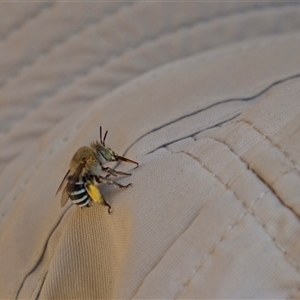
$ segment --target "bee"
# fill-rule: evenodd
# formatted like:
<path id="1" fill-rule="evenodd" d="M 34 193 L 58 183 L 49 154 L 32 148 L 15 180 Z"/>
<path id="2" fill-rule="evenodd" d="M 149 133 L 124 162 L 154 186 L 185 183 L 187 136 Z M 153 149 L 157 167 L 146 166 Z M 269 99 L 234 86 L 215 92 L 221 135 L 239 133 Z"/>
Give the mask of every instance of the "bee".
<path id="1" fill-rule="evenodd" d="M 122 185 L 110 179 L 110 176 L 124 175 L 128 176 L 132 174 L 129 173 L 118 171 L 109 167 L 105 167 L 102 165 L 106 162 L 122 161 L 136 164 L 136 169 L 139 165 L 137 162 L 118 155 L 110 148 L 105 145 L 105 141 L 108 131 L 106 131 L 103 140 L 102 137 L 102 128 L 100 125 L 100 142 L 97 140 L 91 143 L 90 146 L 83 146 L 76 151 L 70 162 L 69 168 L 57 190 L 56 194 L 62 190 L 61 203 L 61 207 L 65 206 L 69 198 L 70 198 L 73 203 L 81 207 L 81 208 L 90 206 L 90 202 L 93 201 L 97 203 L 101 203 L 108 207 L 108 213 L 111 213 L 111 206 L 109 205 L 101 194 L 98 188 L 94 183 L 95 181 L 98 183 L 103 183 L 116 186 L 120 188 L 127 188 L 133 184 Z M 104 172 L 106 175 L 102 177 L 101 172 Z"/>

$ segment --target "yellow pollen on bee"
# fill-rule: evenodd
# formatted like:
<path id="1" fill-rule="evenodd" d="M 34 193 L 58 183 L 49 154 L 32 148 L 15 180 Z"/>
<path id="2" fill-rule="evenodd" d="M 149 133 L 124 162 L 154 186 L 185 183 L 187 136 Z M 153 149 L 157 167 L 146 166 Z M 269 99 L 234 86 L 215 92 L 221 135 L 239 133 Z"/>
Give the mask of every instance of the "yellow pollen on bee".
<path id="1" fill-rule="evenodd" d="M 97 203 L 102 203 L 103 201 L 102 195 L 101 194 L 99 190 L 91 181 L 87 181 L 85 185 L 87 191 L 92 200 Z"/>

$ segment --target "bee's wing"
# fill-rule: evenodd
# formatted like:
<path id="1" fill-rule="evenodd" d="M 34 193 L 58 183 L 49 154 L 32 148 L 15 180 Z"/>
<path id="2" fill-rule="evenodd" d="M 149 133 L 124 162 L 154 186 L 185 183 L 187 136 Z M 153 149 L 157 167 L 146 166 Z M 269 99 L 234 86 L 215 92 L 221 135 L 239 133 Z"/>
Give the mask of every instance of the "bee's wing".
<path id="1" fill-rule="evenodd" d="M 69 191 L 69 193 L 73 191 L 76 183 L 77 181 L 78 183 L 79 177 L 82 171 L 85 166 L 85 160 L 83 160 L 79 165 L 76 170 L 74 174 L 69 176 L 68 178 L 68 182 L 64 190 L 64 192 L 61 198 L 61 204 L 62 206 L 66 204 L 67 201 L 69 197 L 68 193 Z M 65 198 L 64 194 L 67 194 L 68 196 L 67 200 Z"/>
<path id="2" fill-rule="evenodd" d="M 67 187 L 66 185 L 62 193 L 61 200 L 61 207 L 65 206 L 65 205 L 67 202 L 69 198 L 69 196 L 67 192 Z"/>
<path id="3" fill-rule="evenodd" d="M 70 172 L 70 170 L 67 172 L 62 182 L 59 187 L 57 192 L 60 191 L 65 181 L 67 183 L 62 193 L 61 200 L 61 207 L 62 207 L 67 203 L 69 196 L 68 191 L 72 191 L 73 190 L 76 183 L 77 182 L 82 171 L 85 166 L 85 160 L 81 163 L 80 163 L 75 172 L 73 175 L 69 176 L 68 181 L 66 180 Z"/>
<path id="4" fill-rule="evenodd" d="M 73 190 L 76 183 L 77 181 L 78 183 L 79 177 L 82 171 L 85 166 L 85 161 L 82 161 L 78 166 L 74 174 L 70 176 L 69 177 L 67 185 L 67 190 L 71 191 Z"/>
<path id="5" fill-rule="evenodd" d="M 70 171 L 71 170 L 68 170 L 59 186 L 55 195 L 57 195 L 57 194 L 63 187 L 66 182 L 67 176 L 69 175 Z"/>

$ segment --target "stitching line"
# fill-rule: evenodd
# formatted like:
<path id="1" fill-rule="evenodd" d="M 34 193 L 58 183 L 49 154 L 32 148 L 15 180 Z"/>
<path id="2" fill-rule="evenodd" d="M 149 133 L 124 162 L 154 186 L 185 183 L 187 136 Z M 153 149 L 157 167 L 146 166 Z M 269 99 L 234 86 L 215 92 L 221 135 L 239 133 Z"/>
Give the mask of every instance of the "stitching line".
<path id="1" fill-rule="evenodd" d="M 201 262 L 201 266 L 199 268 L 196 272 L 203 266 L 205 262 L 211 255 L 215 250 L 218 245 L 222 242 L 232 229 L 234 229 L 242 220 L 249 212 L 250 211 L 245 210 L 236 220 L 233 224 L 228 224 L 224 230 L 221 234 L 219 239 L 215 242 L 211 248 L 207 255 L 206 253 L 205 259 Z M 162 256 L 153 267 L 144 277 L 142 281 L 137 288 L 137 289 L 131 299 L 133 299 L 139 291 L 140 289 L 143 285 L 146 279 L 159 263 L 164 258 L 168 251 L 174 244 L 182 235 L 182 234 L 188 230 L 193 223 L 194 221 L 200 214 L 202 207 L 196 215 L 197 216 L 193 217 L 189 224 L 180 235 L 176 238 L 175 239 L 166 250 Z M 268 192 L 267 190 L 263 192 L 262 192 L 259 197 L 256 198 L 253 202 L 251 206 L 252 213 L 253 213 L 256 203 L 265 196 Z M 207 171 L 211 174 L 219 181 L 216 174 L 204 167 Z M 168 148 L 164 148 L 168 151 L 173 154 L 176 154 L 170 150 Z M 231 191 L 235 194 L 234 192 L 225 185 L 227 189 Z M 245 204 L 240 200 L 244 208 L 245 208 Z M 176 292 L 180 294 L 180 291 Z M 183 288 L 186 285 L 184 284 Z M 186 154 L 188 153 L 182 152 Z M 190 157 L 191 155 L 188 154 Z M 191 158 L 195 159 L 194 157 Z"/>
<path id="2" fill-rule="evenodd" d="M 263 9 L 255 7 L 247 10 L 237 10 L 228 14 L 220 14 L 213 17 L 209 19 L 203 20 L 198 20 L 194 22 L 183 24 L 172 29 L 166 29 L 162 31 L 156 36 L 140 40 L 141 43 L 133 46 L 129 46 L 123 49 L 118 53 L 114 53 L 103 62 L 100 62 L 93 64 L 86 69 L 81 71 L 74 75 L 74 80 L 68 83 L 65 83 L 59 86 L 57 90 L 52 93 L 47 93 L 38 98 L 42 99 L 46 97 L 55 97 L 59 93 L 74 83 L 74 82 L 83 78 L 98 68 L 102 66 L 102 67 L 109 63 L 112 59 L 117 58 L 125 54 L 142 47 L 145 43 L 154 41 L 164 36 L 167 36 L 173 34 L 182 29 L 186 29 L 191 28 L 200 24 L 214 21 L 220 18 L 224 18 L 229 17 L 232 15 L 241 14 L 245 14 L 254 11 Z M 24 66 L 19 67 L 19 70 L 14 74 L 7 78 L 2 84 L 0 82 L 0 89 L 4 85 L 8 83 L 7 79 L 13 79 L 21 73 L 23 69 L 28 67 L 32 65 L 38 59 L 50 53 L 50 50 L 55 47 L 55 48 L 66 42 L 69 38 L 66 39 L 55 44 L 49 49 L 45 52 L 39 55 L 34 61 L 29 63 Z M 29 111 L 30 112 L 32 108 L 38 107 L 41 104 L 39 103 L 31 105 Z M 16 121 L 20 120 L 25 117 L 28 113 L 16 119 Z M 0 132 L 0 133 L 4 134 L 10 130 L 8 127 L 8 130 Z M 275 3 L 269 7 L 279 7 Z M 72 37 L 77 34 L 72 33 Z M 42 104 L 43 100 L 39 100 Z M 77 32 L 78 35 L 81 32 Z"/>
<path id="3" fill-rule="evenodd" d="M 42 290 L 46 279 L 48 274 L 48 269 L 45 273 L 35 286 L 34 289 L 35 290 L 40 283 L 40 286 L 39 290 L 37 294 L 36 300 L 40 298 L 40 294 Z M 33 291 L 30 297 L 32 300 L 32 298 L 34 291 Z"/>
<path id="4" fill-rule="evenodd" d="M 35 19 L 43 12 L 48 9 L 52 6 L 54 6 L 56 2 L 46 2 L 40 7 L 22 20 L 21 20 L 17 23 L 13 25 L 8 29 L 6 33 L 5 32 L 1 38 L 0 36 L 0 43 L 3 43 L 8 38 L 15 32 L 22 29 L 26 24 Z"/>
<path id="5" fill-rule="evenodd" d="M 205 258 L 201 265 L 203 265 L 205 262 L 215 250 L 218 245 L 221 241 L 225 239 L 226 235 L 239 224 L 242 219 L 247 215 L 247 212 L 243 212 L 236 220 L 233 224 L 227 224 L 225 229 L 224 229 L 220 235 L 219 239 L 212 245 L 211 249 L 208 254 L 205 255 Z M 133 299 L 139 291 L 141 287 L 144 283 L 147 277 L 155 268 L 163 258 L 164 258 L 168 251 L 174 244 L 182 235 L 185 232 L 189 229 L 195 219 L 197 219 L 200 214 L 201 208 L 200 210 L 187 227 L 173 242 L 167 249 L 163 255 L 150 271 L 146 274 L 143 280 L 139 286 L 138 286 L 137 290 L 133 296 L 130 298 Z"/>
<path id="6" fill-rule="evenodd" d="M 298 176 L 300 176 L 299 167 L 297 164 L 288 153 L 287 151 L 278 144 L 275 143 L 270 137 L 265 134 L 260 130 L 250 121 L 244 120 L 245 119 L 236 121 L 237 123 L 240 122 L 250 125 L 250 127 L 257 131 L 257 132 L 267 140 L 268 140 L 271 145 L 279 150 L 290 162 L 293 166 L 294 167 L 293 169 L 288 172 L 291 172 L 292 170 L 296 170 L 298 174 Z M 257 173 L 249 166 L 250 169 L 255 173 L 257 177 L 269 187 L 276 196 L 282 205 L 287 208 L 299 219 L 300 219 L 300 217 L 297 211 L 291 206 L 284 202 L 284 200 L 279 196 L 274 188 L 267 182 Z"/>
<path id="7" fill-rule="evenodd" d="M 80 35 L 83 32 L 88 30 L 92 27 L 96 25 L 101 23 L 102 21 L 115 15 L 120 12 L 123 8 L 130 6 L 133 6 L 139 2 L 130 2 L 132 3 L 121 2 L 117 10 L 107 14 L 104 18 L 100 20 L 98 19 L 84 23 L 82 27 L 75 31 L 73 31 L 69 33 L 64 37 L 60 40 L 50 45 L 51 46 L 38 55 L 32 60 L 31 61 L 27 61 L 24 63 L 20 65 L 15 67 L 16 71 L 8 75 L 6 79 L 3 80 L 0 84 L 0 88 L 8 84 L 10 80 L 12 80 L 18 76 L 24 70 L 30 67 L 36 63 L 38 61 L 44 57 L 50 54 L 56 48 L 61 46 L 68 41 L 76 36 Z"/>
<path id="8" fill-rule="evenodd" d="M 196 140 L 193 136 L 211 129 L 222 125 L 233 120 L 242 114 L 242 112 L 238 112 L 240 113 L 235 114 L 231 117 L 227 119 L 219 120 L 213 120 L 215 121 L 219 121 L 219 122 L 214 124 L 214 125 L 206 127 L 200 130 L 188 135 L 182 137 L 177 139 L 175 139 L 169 142 L 159 146 L 152 150 L 147 152 L 145 155 L 151 154 L 161 148 L 165 148 L 172 144 L 184 139 L 191 137 L 196 141 Z M 192 115 L 190 113 L 188 116 L 184 116 L 172 121 L 167 124 L 166 124 L 159 129 L 166 127 L 175 123 L 185 118 L 187 118 Z M 208 110 L 212 107 L 212 105 L 201 110 L 201 112 Z M 219 102 L 214 104 L 213 106 L 215 106 L 223 104 L 223 102 Z M 153 132 L 158 131 L 156 130 L 146 134 L 150 134 Z M 196 111 L 198 112 L 192 114 L 196 114 L 200 111 Z"/>
<path id="9" fill-rule="evenodd" d="M 260 96 L 265 93 L 273 87 L 280 84 L 296 78 L 300 77 L 300 73 L 298 74 L 292 75 L 286 78 L 278 80 L 272 83 L 268 86 L 254 95 L 249 97 L 239 98 L 228 99 L 219 101 L 210 105 L 193 112 L 180 117 L 176 119 L 164 124 L 161 126 L 155 128 L 141 136 L 138 140 L 139 140 L 150 134 L 159 130 L 165 127 L 183 119 L 201 112 L 209 109 L 215 106 L 225 103 L 236 101 L 247 101 L 254 100 L 255 98 Z M 160 148 L 165 146 L 164 144 L 156 149 L 155 150 L 159 149 Z M 187 137 L 189 136 L 186 136 L 182 138 L 175 141 L 178 141 Z M 154 150 L 152 151 L 145 153 L 147 154 L 151 154 Z M 171 143 L 166 144 L 167 146 L 171 144 L 173 142 L 169 142 Z M 194 134 L 197 134 L 201 132 L 201 131 L 198 132 Z M 222 125 L 221 123 L 216 126 Z M 212 127 L 210 128 L 206 128 L 209 129 L 214 128 Z M 233 119 L 235 118 L 234 116 Z"/>
<path id="10" fill-rule="evenodd" d="M 273 187 L 272 185 L 271 185 L 261 176 L 244 160 L 226 143 L 223 141 L 219 140 L 215 138 L 209 137 L 204 137 L 213 140 L 220 143 L 224 145 L 234 154 L 246 165 L 247 169 L 251 170 L 252 173 L 264 184 L 269 188 L 276 197 L 281 204 L 286 208 L 292 212 L 299 220 L 300 218 L 300 217 L 298 213 L 294 210 L 294 208 L 286 204 L 282 198 L 281 198 Z"/>
<path id="11" fill-rule="evenodd" d="M 239 155 L 226 143 L 222 141 L 212 137 L 204 137 L 205 139 L 209 139 L 214 141 L 223 145 L 232 153 L 244 164 L 245 168 L 249 169 L 253 174 L 269 188 L 269 190 L 267 190 L 263 191 L 258 198 L 256 198 L 250 206 L 250 210 L 253 214 L 256 205 L 258 201 L 259 200 L 265 196 L 269 191 L 270 190 L 273 191 L 269 187 L 255 172 L 245 160 Z M 200 141 L 193 136 L 191 136 L 194 140 L 195 142 L 199 142 Z"/>
<path id="12" fill-rule="evenodd" d="M 239 201 L 245 209 L 246 210 L 246 214 L 248 213 L 253 216 L 253 217 L 262 228 L 267 235 L 271 238 L 271 240 L 276 247 L 283 255 L 286 260 L 296 271 L 299 275 L 299 268 L 297 264 L 289 255 L 286 250 L 268 230 L 265 223 L 256 215 L 254 210 L 250 211 L 248 207 L 246 206 L 244 201 L 237 197 L 236 192 L 230 188 L 228 184 L 223 182 L 220 177 L 212 172 L 200 159 L 195 157 L 191 154 L 187 152 L 182 151 L 182 153 L 184 153 L 195 159 L 196 161 L 200 163 L 201 166 L 209 172 L 222 184 L 229 190 L 233 193 L 235 199 Z M 188 279 L 184 282 L 179 290 L 178 290 L 174 299 L 178 299 L 179 296 L 184 292 L 185 288 L 189 285 L 196 273 L 200 270 L 203 265 L 204 264 L 199 264 L 201 265 L 196 266 L 196 268 L 192 273 Z M 264 191 L 259 198 L 264 196 L 267 192 L 268 191 Z"/>
<path id="13" fill-rule="evenodd" d="M 241 122 L 247 124 L 251 127 L 261 135 L 265 137 L 271 144 L 271 145 L 279 150 L 291 163 L 294 167 L 300 177 L 300 168 L 297 163 L 290 155 L 286 150 L 277 143 L 273 141 L 270 137 L 258 128 L 254 123 L 249 120 L 243 119 L 241 119 L 236 121 L 237 123 Z"/>
<path id="14" fill-rule="evenodd" d="M 184 228 L 182 232 L 180 232 L 178 236 L 174 238 L 174 239 L 166 249 L 162 255 L 161 257 L 147 273 L 144 277 L 140 284 L 139 284 L 135 290 L 134 295 L 130 298 L 132 299 L 135 297 L 144 283 L 147 277 L 155 268 L 163 259 L 168 252 L 179 238 L 185 233 L 199 216 L 205 204 L 201 207 L 200 207 L 198 211 L 194 217 L 192 217 L 192 218 L 187 225 L 186 228 Z M 170 153 L 171 151 L 166 148 Z M 175 154 L 177 153 L 173 153 L 171 154 Z"/>
<path id="15" fill-rule="evenodd" d="M 209 137 L 205 137 L 206 139 L 210 139 L 219 143 L 220 143 L 225 146 L 236 156 L 244 163 L 245 167 L 251 171 L 259 180 L 269 188 L 269 191 L 267 190 L 264 192 L 262 193 L 265 194 L 269 192 L 270 190 L 278 199 L 281 204 L 286 208 L 292 212 L 295 216 L 299 218 L 296 212 L 284 203 L 282 199 L 279 197 L 271 186 L 263 180 L 263 178 L 259 176 L 251 166 L 237 153 L 226 143 L 223 141 L 219 140 L 215 138 Z M 253 205 L 251 206 L 251 210 L 254 214 L 254 204 L 255 206 L 257 201 L 254 201 Z M 197 140 L 193 137 L 195 141 L 200 141 L 198 140 Z M 281 246 L 283 249 L 285 248 Z M 297 268 L 298 269 L 299 269 L 298 265 Z"/>
<path id="16" fill-rule="evenodd" d="M 224 241 L 231 231 L 232 230 L 237 228 L 237 227 L 248 213 L 249 212 L 243 212 L 235 221 L 233 224 L 228 224 L 224 231 L 220 234 L 219 239 L 215 241 L 215 242 L 211 247 L 209 252 L 205 255 L 203 259 L 200 263 L 194 270 L 191 274 L 191 278 L 189 278 L 183 283 L 181 288 L 176 293 L 173 299 L 176 300 L 188 285 L 197 272 L 201 269 L 211 256 L 216 250 L 219 245 Z"/>
<path id="17" fill-rule="evenodd" d="M 253 172 L 261 181 L 269 187 L 272 192 L 276 195 L 279 200 L 283 205 L 285 207 L 291 211 L 292 213 L 298 217 L 297 213 L 283 202 L 274 191 L 272 187 L 271 187 L 254 171 L 247 162 L 243 160 L 228 144 L 223 141 L 219 140 L 215 138 L 209 137 L 205 137 L 205 138 L 213 140 L 220 143 L 224 145 L 235 155 L 245 164 L 247 168 Z M 254 212 L 254 208 L 256 204 L 258 199 L 262 198 L 268 191 L 266 191 L 262 193 L 261 196 L 254 201 L 252 206 L 251 207 L 251 211 Z M 296 294 L 300 291 L 300 285 L 295 287 L 297 288 L 294 294 L 293 292 L 287 299 L 293 299 Z M 272 140 L 267 138 L 267 135 L 263 134 L 259 129 L 258 131 L 261 135 L 265 136 L 268 141 L 273 145 Z M 199 141 L 198 140 L 193 137 L 194 140 L 197 141 Z M 239 119 L 237 122 L 241 122 Z M 282 246 L 283 250 L 285 249 Z M 286 150 L 285 153 L 287 153 Z"/>
<path id="18" fill-rule="evenodd" d="M 96 25 L 98 25 L 108 18 L 112 17 L 121 12 L 124 8 L 138 4 L 138 2 L 129 3 L 121 4 L 120 5 L 117 10 L 107 15 L 99 21 L 98 19 L 93 21 L 87 22 L 82 28 L 77 31 L 68 34 L 62 41 L 58 41 L 32 61 L 20 67 L 15 74 L 10 75 L 4 82 L 0 83 L 0 89 L 7 84 L 21 73 L 25 69 L 31 66 L 37 61 L 47 55 L 53 50 L 58 47 L 62 45 L 75 36 L 78 35 Z M 106 60 L 93 64 L 86 69 L 80 71 L 73 75 L 74 79 L 70 82 L 67 82 L 60 85 L 55 91 L 47 92 L 40 96 L 38 101 L 36 104 L 35 102 L 31 103 L 27 106 L 27 112 L 14 119 L 15 122 L 19 122 L 23 119 L 28 115 L 34 113 L 33 109 L 37 109 L 41 104 L 45 102 L 46 98 L 54 97 L 58 94 L 65 90 L 75 82 L 87 76 L 99 67 L 104 66 L 110 62 L 110 60 L 116 57 L 116 54 L 112 53 L 110 57 Z M 15 125 L 15 124 L 3 131 L 0 130 L 0 138 L 10 131 Z M 10 106 L 18 106 L 20 103 L 9 103 Z M 123 54 L 121 51 L 121 55 Z"/>
<path id="19" fill-rule="evenodd" d="M 42 250 L 42 254 L 39 256 L 37 252 L 33 255 L 38 257 L 37 261 L 31 269 L 28 268 L 30 267 L 26 267 L 26 270 L 29 269 L 28 273 L 26 273 L 23 279 L 21 275 L 19 278 L 19 279 L 16 284 L 14 290 L 15 290 L 17 286 L 18 286 L 15 299 L 18 299 L 19 293 L 20 293 L 25 282 L 27 278 L 37 267 L 43 258 L 51 236 L 52 236 L 56 229 L 58 227 L 62 220 L 65 215 L 72 205 L 70 205 L 62 214 L 55 225 L 54 226 L 51 231 L 48 238 L 47 238 L 45 242 Z M 55 251 L 54 252 L 51 257 L 54 255 Z"/>

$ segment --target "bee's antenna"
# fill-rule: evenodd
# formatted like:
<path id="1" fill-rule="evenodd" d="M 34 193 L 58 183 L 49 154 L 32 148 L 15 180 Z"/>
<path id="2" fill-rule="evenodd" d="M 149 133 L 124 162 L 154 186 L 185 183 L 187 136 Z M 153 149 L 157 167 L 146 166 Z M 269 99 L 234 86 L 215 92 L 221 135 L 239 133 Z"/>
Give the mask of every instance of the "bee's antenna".
<path id="1" fill-rule="evenodd" d="M 100 142 L 105 148 L 105 140 L 108 133 L 108 131 L 106 131 L 103 140 L 102 137 L 102 126 L 100 126 Z"/>
<path id="2" fill-rule="evenodd" d="M 108 129 L 105 133 L 103 141 L 103 145 L 105 146 L 105 140 L 108 133 Z"/>
<path id="3" fill-rule="evenodd" d="M 100 142 L 102 145 L 102 126 L 100 126 Z"/>

